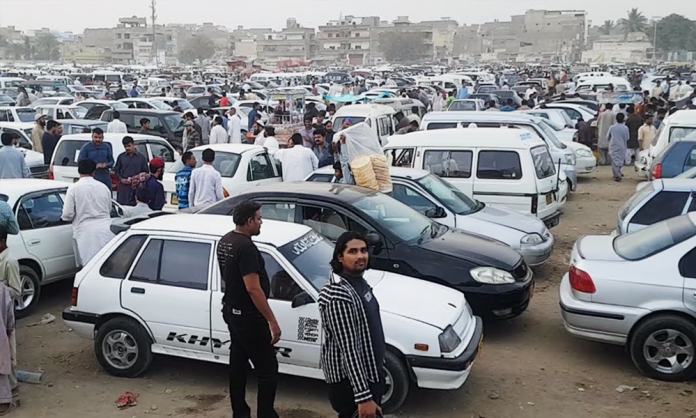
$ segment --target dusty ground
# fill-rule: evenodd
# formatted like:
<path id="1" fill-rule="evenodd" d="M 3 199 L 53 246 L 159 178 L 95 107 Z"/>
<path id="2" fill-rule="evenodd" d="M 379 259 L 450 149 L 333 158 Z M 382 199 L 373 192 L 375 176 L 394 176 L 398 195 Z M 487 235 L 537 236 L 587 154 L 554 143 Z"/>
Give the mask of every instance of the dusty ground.
<path id="1" fill-rule="evenodd" d="M 579 340 L 568 335 L 563 328 L 557 297 L 558 284 L 566 268 L 571 247 L 579 235 L 608 233 L 615 227 L 618 208 L 633 192 L 638 181 L 631 171 L 622 184 L 611 182 L 609 169 L 601 168 L 596 174 L 582 178 L 579 190 L 567 205 L 560 226 L 553 230 L 557 240 L 555 252 L 551 262 L 536 270 L 537 292 L 528 311 L 519 318 L 503 322 L 486 324 L 484 349 L 468 381 L 462 389 L 453 392 L 413 390 L 399 415 L 406 417 L 440 416 L 485 418 L 583 418 L 696 417 L 696 385 L 663 383 L 644 378 L 637 372 L 623 348 Z M 63 283 L 45 288 L 39 312 L 19 323 L 19 346 L 20 368 L 26 370 L 45 369 L 44 384 L 22 386 L 22 407 L 11 415 L 17 417 L 103 417 L 230 417 L 225 367 L 173 358 L 157 358 L 144 378 L 130 380 L 111 377 L 101 370 L 94 356 L 91 342 L 78 338 L 60 321 L 60 312 L 69 303 L 71 283 Z M 323 382 L 283 376 L 280 383 L 277 405 L 281 417 L 299 418 L 332 417 Z M 116 411 L 114 400 L 127 389 L 139 393 L 138 405 L 126 411 Z M 59 318 L 55 323 L 27 328 L 28 324 L 38 321 L 47 311 Z M 637 390 L 621 393 L 615 390 L 620 385 L 634 386 Z"/>

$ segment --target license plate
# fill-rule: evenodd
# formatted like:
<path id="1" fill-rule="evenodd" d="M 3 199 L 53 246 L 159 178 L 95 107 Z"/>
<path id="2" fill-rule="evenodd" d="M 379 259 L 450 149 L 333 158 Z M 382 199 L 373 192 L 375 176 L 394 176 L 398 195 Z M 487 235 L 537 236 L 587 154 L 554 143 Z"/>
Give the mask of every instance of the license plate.
<path id="1" fill-rule="evenodd" d="M 178 205 L 179 203 L 177 195 L 173 194 L 172 195 L 171 200 L 171 204 L 174 205 Z"/>
<path id="2" fill-rule="evenodd" d="M 548 205 L 552 204 L 555 198 L 554 197 L 552 193 L 546 195 L 546 205 Z"/>

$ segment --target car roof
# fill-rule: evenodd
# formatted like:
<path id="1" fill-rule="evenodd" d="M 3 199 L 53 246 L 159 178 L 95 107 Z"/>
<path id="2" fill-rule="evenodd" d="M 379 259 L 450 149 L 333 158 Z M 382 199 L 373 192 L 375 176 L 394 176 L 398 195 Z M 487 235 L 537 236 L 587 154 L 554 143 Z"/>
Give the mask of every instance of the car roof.
<path id="1" fill-rule="evenodd" d="M 679 110 L 665 119 L 665 122 L 669 124 L 696 125 L 696 110 Z"/>
<path id="2" fill-rule="evenodd" d="M 122 114 L 136 113 L 141 114 L 164 115 L 180 115 L 183 119 L 183 114 L 170 110 L 148 109 L 133 109 L 129 108 L 127 109 L 121 109 L 115 110 Z M 108 112 L 109 110 L 105 111 Z"/>
<path id="3" fill-rule="evenodd" d="M 663 185 L 663 191 L 689 191 L 696 190 L 696 182 L 694 179 L 678 178 L 668 178 L 666 179 L 662 179 Z"/>
<path id="4" fill-rule="evenodd" d="M 104 140 L 105 142 L 121 144 L 124 136 L 128 136 L 132 137 L 136 141 L 143 140 L 163 142 L 168 143 L 165 139 L 156 136 L 140 134 L 133 134 L 111 133 L 104 133 Z M 78 134 L 63 135 L 59 142 L 70 140 L 85 141 L 92 141 L 92 133 L 80 133 Z"/>
<path id="5" fill-rule="evenodd" d="M 246 152 L 255 150 L 259 150 L 263 148 L 257 145 L 249 144 L 231 144 L 215 144 L 203 145 L 189 150 L 192 151 L 201 151 L 207 149 L 211 149 L 217 152 L 225 152 L 239 154 Z"/>
<path id="6" fill-rule="evenodd" d="M 17 129 L 24 130 L 22 129 L 32 128 L 35 124 L 35 122 L 0 122 L 0 127 L 2 127 L 12 129 Z"/>
<path id="7" fill-rule="evenodd" d="M 14 110 L 25 109 L 34 110 L 34 109 L 28 106 L 0 106 L 0 110 Z"/>
<path id="8" fill-rule="evenodd" d="M 357 117 L 368 117 L 371 115 L 376 114 L 380 115 L 385 114 L 392 114 L 396 111 L 391 107 L 386 105 L 374 104 L 358 104 L 356 105 L 350 105 L 341 107 L 335 114 L 334 117 L 344 117 L 348 116 Z"/>
<path id="9" fill-rule="evenodd" d="M 28 193 L 46 190 L 63 189 L 68 189 L 69 184 L 52 180 L 42 179 L 4 179 L 0 184 L 0 194 L 5 194 L 12 199 L 16 199 Z M 12 201 L 7 203 L 13 203 Z"/>
<path id="10" fill-rule="evenodd" d="M 101 120 L 87 119 L 57 119 L 55 120 L 63 125 L 81 125 L 85 126 L 98 125 L 105 125 L 109 123 Z"/>
<path id="11" fill-rule="evenodd" d="M 404 167 L 389 167 L 390 176 L 393 178 L 405 178 L 409 179 L 418 180 L 432 173 L 426 170 Z M 314 171 L 312 174 L 329 174 L 333 176 L 335 172 L 332 166 L 325 166 Z"/>
<path id="12" fill-rule="evenodd" d="M 366 196 L 372 195 L 378 192 L 373 190 L 357 186 L 322 182 L 309 182 L 301 181 L 297 182 L 281 182 L 271 183 L 248 190 L 242 193 L 241 196 L 245 197 L 252 194 L 262 194 L 254 198 L 267 197 L 290 197 L 325 198 L 328 200 L 336 200 L 348 203 L 352 203 Z"/>
<path id="13" fill-rule="evenodd" d="M 449 122 L 453 121 L 460 122 L 509 122 L 540 121 L 540 118 L 531 115 L 515 112 L 473 112 L 451 111 L 445 111 L 441 112 L 431 112 L 426 114 L 423 118 L 423 123 L 430 122 Z"/>
<path id="14" fill-rule="evenodd" d="M 389 138 L 389 143 L 384 149 L 410 147 L 426 147 L 430 146 L 441 147 L 448 147 L 471 146 L 473 140 L 479 146 L 494 148 L 525 149 L 544 144 L 543 140 L 535 133 L 519 129 L 495 128 L 477 128 L 462 128 L 430 130 L 413 132 L 406 135 L 396 135 Z"/>
<path id="15" fill-rule="evenodd" d="M 135 232 L 147 231 L 158 232 L 172 232 L 212 236 L 219 239 L 236 228 L 232 216 L 197 214 L 178 214 L 172 215 L 159 216 L 133 224 L 130 229 Z M 276 247 L 280 247 L 301 237 L 310 232 L 311 228 L 302 224 L 290 223 L 264 219 L 260 235 L 253 237 L 253 241 L 268 244 Z"/>

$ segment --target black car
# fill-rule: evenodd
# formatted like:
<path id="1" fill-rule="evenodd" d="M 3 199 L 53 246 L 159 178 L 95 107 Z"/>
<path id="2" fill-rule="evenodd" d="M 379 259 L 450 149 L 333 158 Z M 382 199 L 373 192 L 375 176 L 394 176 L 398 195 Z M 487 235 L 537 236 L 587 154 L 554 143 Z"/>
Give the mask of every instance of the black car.
<path id="1" fill-rule="evenodd" d="M 469 99 L 480 99 L 487 103 L 491 101 L 495 101 L 497 106 L 502 106 L 503 104 L 500 100 L 499 96 L 495 95 L 496 94 L 482 93 L 476 93 L 469 96 Z"/>
<path id="2" fill-rule="evenodd" d="M 673 178 L 695 167 L 696 167 L 696 140 L 681 140 L 672 143 L 655 158 L 652 163 L 649 172 L 650 180 L 656 179 Z"/>
<path id="3" fill-rule="evenodd" d="M 193 99 L 189 101 L 192 106 L 197 109 L 200 108 L 206 110 L 219 107 L 220 97 L 221 96 L 213 95 L 211 96 L 200 96 Z"/>
<path id="4" fill-rule="evenodd" d="M 173 146 L 182 146 L 184 126 L 183 128 L 183 115 L 177 112 L 148 109 L 129 109 L 119 110 L 120 120 L 126 124 L 129 133 L 137 133 L 141 130 L 140 120 L 146 118 L 150 120 L 150 128 L 147 134 L 164 138 Z M 103 112 L 100 120 L 108 122 L 112 121 L 114 111 L 110 109 Z"/>
<path id="5" fill-rule="evenodd" d="M 199 213 L 231 216 L 236 205 L 250 198 L 262 205 L 263 218 L 299 223 L 310 226 L 334 242 L 346 230 L 361 232 L 366 235 L 371 245 L 372 266 L 377 269 L 418 278 L 450 287 L 463 292 L 476 315 L 491 318 L 509 318 L 521 314 L 528 306 L 533 288 L 532 272 L 519 254 L 503 243 L 438 224 L 411 208 L 385 194 L 356 186 L 311 182 L 275 183 L 256 188 L 203 209 Z"/>
<path id="6" fill-rule="evenodd" d="M 495 90 L 489 93 L 497 95 L 502 103 L 506 103 L 508 99 L 513 99 L 514 105 L 516 107 L 521 107 L 523 98 L 514 90 L 510 89 L 511 90 Z"/>

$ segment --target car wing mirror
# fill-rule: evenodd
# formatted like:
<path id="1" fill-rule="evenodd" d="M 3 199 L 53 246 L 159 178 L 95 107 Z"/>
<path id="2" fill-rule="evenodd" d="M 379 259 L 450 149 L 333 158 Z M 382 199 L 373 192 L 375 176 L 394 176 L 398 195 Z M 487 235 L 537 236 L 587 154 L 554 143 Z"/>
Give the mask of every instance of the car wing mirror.
<path id="1" fill-rule="evenodd" d="M 306 292 L 303 291 L 298 294 L 292 299 L 291 305 L 292 309 L 307 305 L 315 303 L 314 299 Z"/>
<path id="2" fill-rule="evenodd" d="M 381 242 L 380 236 L 376 233 L 372 232 L 367 234 L 366 237 L 368 245 L 372 246 L 376 246 L 380 244 Z"/>
<path id="3" fill-rule="evenodd" d="M 447 214 L 443 207 L 436 206 L 438 207 L 428 209 L 425 213 L 426 217 L 430 218 L 431 219 L 437 219 L 446 218 Z"/>

